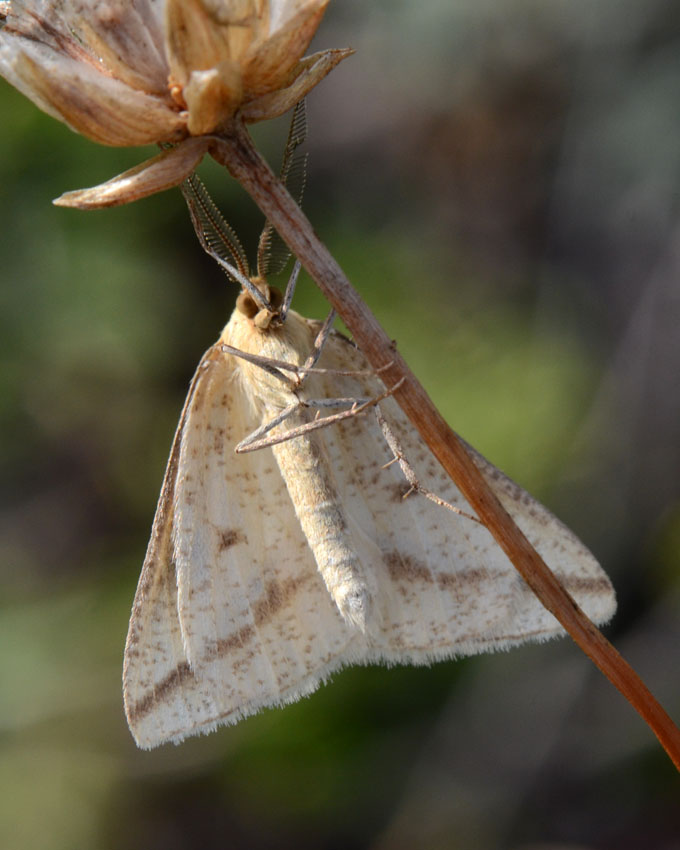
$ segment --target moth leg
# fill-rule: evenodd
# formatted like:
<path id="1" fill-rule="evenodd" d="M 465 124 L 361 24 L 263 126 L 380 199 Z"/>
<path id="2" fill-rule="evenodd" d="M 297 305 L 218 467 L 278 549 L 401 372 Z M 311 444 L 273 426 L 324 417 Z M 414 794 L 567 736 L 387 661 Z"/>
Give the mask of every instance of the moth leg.
<path id="1" fill-rule="evenodd" d="M 287 407 L 276 417 L 259 428 L 237 445 L 235 451 L 239 453 L 257 450 L 284 442 L 310 432 L 362 414 L 392 394 L 402 383 L 403 379 L 393 387 L 375 398 L 363 399 L 328 399 L 300 401 Z M 322 408 L 343 407 L 351 404 L 349 409 L 337 414 L 319 418 L 288 430 L 282 434 L 263 436 L 294 413 L 303 408 L 313 407 Z"/>
<path id="2" fill-rule="evenodd" d="M 332 309 L 323 324 L 315 340 L 312 351 L 303 365 L 298 368 L 299 379 L 301 384 L 308 373 L 325 374 L 354 377 L 373 377 L 388 369 L 394 364 L 392 360 L 377 369 L 361 370 L 346 370 L 319 368 L 314 367 L 322 353 L 326 342 L 332 330 L 332 325 L 336 316 L 336 311 Z"/>
<path id="3" fill-rule="evenodd" d="M 220 343 L 220 351 L 240 358 L 259 366 L 272 375 L 288 385 L 293 390 L 298 389 L 307 373 L 340 375 L 343 376 L 371 376 L 377 373 L 371 370 L 364 371 L 317 368 L 310 366 L 301 366 L 285 361 L 245 352 L 225 343 Z M 283 372 L 290 372 L 296 376 L 296 381 L 288 377 Z M 312 355 L 306 361 L 310 362 Z M 326 334 L 322 343 L 325 342 Z M 318 358 L 318 354 L 314 361 Z"/>
<path id="4" fill-rule="evenodd" d="M 414 491 L 421 494 L 438 505 L 478 523 L 483 524 L 478 518 L 452 505 L 427 489 L 420 484 L 413 468 L 405 457 L 404 452 L 398 439 L 384 417 L 380 408 L 376 405 L 375 410 L 377 419 L 386 441 L 394 456 L 383 468 L 387 468 L 394 463 L 398 463 L 407 482 L 410 486 L 408 491 L 403 495 L 403 499 L 408 498 Z"/>
<path id="5" fill-rule="evenodd" d="M 256 365 L 288 385 L 292 389 L 296 389 L 299 383 L 286 376 L 282 370 L 292 372 L 297 375 L 299 371 L 299 367 L 294 364 L 260 355 L 244 352 L 225 343 L 220 343 L 220 349 L 221 351 L 243 359 Z"/>
<path id="6" fill-rule="evenodd" d="M 283 302 L 279 312 L 281 321 L 284 322 L 291 305 L 301 267 L 300 260 L 296 259 L 290 276 L 286 286 Z"/>
<path id="7" fill-rule="evenodd" d="M 314 342 L 312 351 L 307 358 L 302 368 L 303 372 L 312 370 L 320 357 L 324 346 L 332 329 L 332 325 L 336 316 L 336 311 L 331 309 L 322 326 Z M 299 380 L 302 381 L 304 378 L 304 373 Z"/>
<path id="8" fill-rule="evenodd" d="M 275 444 L 273 443 L 282 441 L 275 438 L 261 438 L 278 425 L 305 406 L 302 402 L 296 401 L 285 408 L 275 417 L 262 425 L 237 444 L 235 450 L 238 454 L 256 450 L 265 446 Z"/>
<path id="9" fill-rule="evenodd" d="M 345 407 L 350 404 L 351 415 L 356 415 L 356 406 L 371 401 L 367 399 L 358 399 L 340 398 L 338 399 L 330 399 L 298 401 L 285 408 L 281 413 L 258 428 L 236 446 L 236 452 L 241 453 L 252 451 L 289 440 L 304 433 L 337 421 L 335 417 L 316 418 L 313 422 L 291 429 L 283 434 L 270 437 L 263 436 L 292 415 L 305 408 L 314 407 L 320 408 Z"/>
<path id="10" fill-rule="evenodd" d="M 294 369 L 289 366 L 290 370 L 295 372 L 303 378 L 308 374 L 327 374 L 336 376 L 355 377 L 373 377 L 377 374 L 392 365 L 391 363 L 379 370 L 346 370 L 323 368 L 319 368 L 302 366 Z"/>

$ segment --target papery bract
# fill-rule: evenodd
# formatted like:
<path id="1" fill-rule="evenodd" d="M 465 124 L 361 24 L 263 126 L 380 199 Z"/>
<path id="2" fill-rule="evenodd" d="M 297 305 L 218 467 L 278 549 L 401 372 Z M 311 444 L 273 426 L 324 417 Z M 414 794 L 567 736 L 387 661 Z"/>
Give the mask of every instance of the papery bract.
<path id="1" fill-rule="evenodd" d="M 226 133 L 235 117 L 250 123 L 276 117 L 287 111 L 352 50 L 328 50 L 303 58 L 329 0 L 89 0 L 6 0 L 0 3 L 0 74 L 45 111 L 96 142 L 120 147 L 156 143 L 173 143 L 188 150 L 168 152 L 98 187 L 64 194 L 56 204 L 89 208 L 123 204 L 180 183 L 210 148 L 210 137 Z"/>

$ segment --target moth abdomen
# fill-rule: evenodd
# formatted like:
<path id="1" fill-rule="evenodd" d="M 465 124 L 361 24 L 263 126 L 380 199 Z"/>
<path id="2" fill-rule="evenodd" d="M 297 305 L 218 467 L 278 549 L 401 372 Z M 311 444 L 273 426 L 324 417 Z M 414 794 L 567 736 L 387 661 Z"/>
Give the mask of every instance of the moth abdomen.
<path id="1" fill-rule="evenodd" d="M 300 436 L 272 447 L 297 516 L 325 584 L 339 612 L 347 624 L 363 632 L 367 630 L 373 609 L 373 594 L 364 568 L 353 544 L 343 506 L 332 479 L 330 464 L 314 434 Z"/>

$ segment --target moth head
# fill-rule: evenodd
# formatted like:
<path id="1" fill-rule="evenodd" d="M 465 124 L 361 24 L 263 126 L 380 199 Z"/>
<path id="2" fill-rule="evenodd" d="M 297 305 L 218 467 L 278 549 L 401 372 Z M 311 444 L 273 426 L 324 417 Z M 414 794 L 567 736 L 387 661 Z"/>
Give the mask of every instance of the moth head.
<path id="1" fill-rule="evenodd" d="M 270 306 L 264 308 L 248 291 L 242 291 L 237 299 L 236 309 L 252 321 L 256 328 L 262 331 L 267 330 L 271 327 L 276 327 L 282 325 L 282 319 L 280 313 L 280 308 L 283 302 L 283 295 L 279 289 L 271 286 L 262 278 L 256 278 L 251 281 L 262 294 Z"/>

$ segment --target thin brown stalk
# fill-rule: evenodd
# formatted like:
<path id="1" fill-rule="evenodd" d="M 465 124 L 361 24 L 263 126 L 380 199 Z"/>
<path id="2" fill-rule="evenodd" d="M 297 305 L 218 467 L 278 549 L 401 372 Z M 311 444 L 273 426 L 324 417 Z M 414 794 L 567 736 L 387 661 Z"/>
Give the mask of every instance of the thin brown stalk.
<path id="1" fill-rule="evenodd" d="M 388 388 L 396 386 L 393 395 L 429 447 L 543 605 L 553 614 L 580 647 L 635 708 L 652 729 L 678 770 L 680 766 L 680 732 L 637 674 L 581 610 L 550 570 L 502 506 L 483 478 L 461 441 L 444 420 L 389 338 L 314 231 L 309 221 L 257 151 L 243 125 L 235 122 L 231 133 L 216 140 L 211 153 L 245 188 L 317 284 L 326 298 L 342 318 L 360 348 Z"/>

